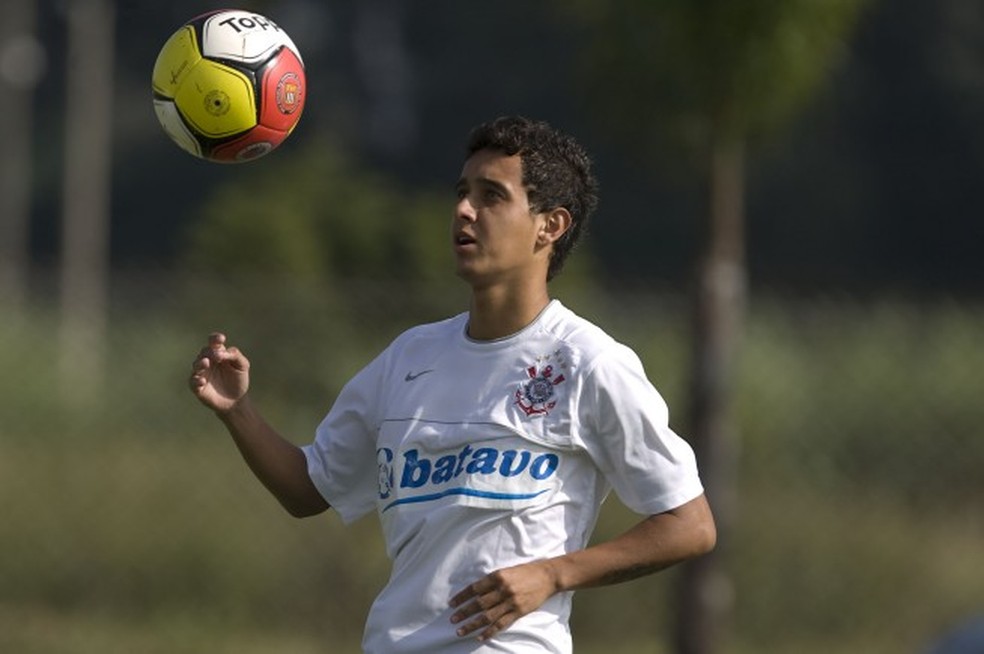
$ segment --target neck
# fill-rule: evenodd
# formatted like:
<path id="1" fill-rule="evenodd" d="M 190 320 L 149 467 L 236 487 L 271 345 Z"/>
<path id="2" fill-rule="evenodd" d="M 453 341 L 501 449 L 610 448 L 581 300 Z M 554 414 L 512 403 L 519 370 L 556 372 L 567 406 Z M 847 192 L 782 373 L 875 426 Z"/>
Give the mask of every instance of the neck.
<path id="1" fill-rule="evenodd" d="M 533 322 L 551 300 L 545 283 L 520 293 L 505 293 L 502 288 L 474 289 L 472 295 L 468 327 L 467 331 L 470 338 L 477 340 L 492 340 L 502 338 L 518 332 Z"/>

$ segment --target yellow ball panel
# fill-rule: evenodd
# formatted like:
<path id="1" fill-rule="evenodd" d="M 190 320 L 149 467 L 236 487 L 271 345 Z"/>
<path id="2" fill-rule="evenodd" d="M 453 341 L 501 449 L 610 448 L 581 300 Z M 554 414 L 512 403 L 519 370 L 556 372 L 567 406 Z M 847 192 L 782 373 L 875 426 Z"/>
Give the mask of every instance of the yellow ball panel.
<path id="1" fill-rule="evenodd" d="M 193 27 L 184 26 L 173 34 L 163 46 L 155 63 L 152 75 L 152 86 L 155 91 L 168 98 L 174 98 L 177 90 L 181 85 L 188 74 L 202 58 Z"/>
<path id="2" fill-rule="evenodd" d="M 236 70 L 217 62 L 203 59 L 186 74 L 176 92 L 175 103 L 184 116 L 198 132 L 209 137 L 219 138 L 232 135 L 249 129 L 257 124 L 257 112 L 252 84 L 247 76 Z"/>

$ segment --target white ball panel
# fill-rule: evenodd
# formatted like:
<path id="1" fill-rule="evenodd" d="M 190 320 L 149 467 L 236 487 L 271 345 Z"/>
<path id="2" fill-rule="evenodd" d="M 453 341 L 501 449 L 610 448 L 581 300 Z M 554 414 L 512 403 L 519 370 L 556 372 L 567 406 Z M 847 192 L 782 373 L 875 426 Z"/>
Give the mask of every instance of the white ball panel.
<path id="1" fill-rule="evenodd" d="M 154 107 L 159 121 L 167 134 L 183 149 L 198 157 L 202 157 L 202 151 L 199 143 L 183 122 L 173 101 L 154 98 Z"/>
<path id="2" fill-rule="evenodd" d="M 213 57 L 240 61 L 248 65 L 260 63 L 269 57 L 281 46 L 288 46 L 300 58 L 298 50 L 286 32 L 269 19 L 255 13 L 237 10 L 221 12 L 209 17 L 204 24 L 202 49 L 205 57 Z"/>

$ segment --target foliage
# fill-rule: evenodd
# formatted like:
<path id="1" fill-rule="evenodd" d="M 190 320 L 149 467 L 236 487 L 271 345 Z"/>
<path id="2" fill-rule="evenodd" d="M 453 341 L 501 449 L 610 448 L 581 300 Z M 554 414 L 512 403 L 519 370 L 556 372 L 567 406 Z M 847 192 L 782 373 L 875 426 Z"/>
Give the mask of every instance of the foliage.
<path id="1" fill-rule="evenodd" d="M 738 138 L 773 129 L 804 105 L 831 67 L 843 57 L 844 36 L 856 20 L 864 0 L 749 0 L 741 3 L 728 0 L 638 0 L 616 3 L 579 0 L 573 4 L 575 17 L 580 18 L 588 45 L 579 53 L 585 71 L 590 102 L 616 132 L 625 135 L 644 153 L 669 143 L 691 151 L 705 147 L 710 137 Z"/>
<path id="2" fill-rule="evenodd" d="M 950 483 L 954 479 L 970 479 L 984 455 L 984 443 L 970 426 L 984 419 L 984 409 L 975 399 L 984 392 L 984 385 L 967 372 L 984 367 L 984 350 L 976 346 L 977 334 L 973 326 L 984 316 L 952 302 L 940 302 L 930 309 L 888 301 L 870 305 L 842 301 L 834 308 L 786 301 L 780 304 L 763 300 L 754 313 L 742 366 L 739 404 L 746 443 L 746 467 L 762 472 L 795 471 L 796 481 L 828 489 L 850 487 L 864 493 L 889 493 L 917 506 L 924 503 L 981 501 L 982 487 Z M 754 455 L 768 447 L 769 460 Z M 782 438 L 783 448 L 773 448 L 776 438 Z M 781 387 L 775 385 L 777 377 L 787 382 Z M 777 466 L 779 456 L 786 462 Z"/>
<path id="3" fill-rule="evenodd" d="M 431 192 L 406 192 L 394 181 L 356 166 L 335 145 L 315 139 L 294 157 L 279 159 L 245 170 L 243 174 L 211 191 L 197 220 L 187 232 L 187 262 L 193 270 L 238 274 L 278 274 L 315 282 L 356 275 L 376 279 L 427 280 L 437 278 L 450 268 L 449 225 L 451 200 L 437 197 Z"/>

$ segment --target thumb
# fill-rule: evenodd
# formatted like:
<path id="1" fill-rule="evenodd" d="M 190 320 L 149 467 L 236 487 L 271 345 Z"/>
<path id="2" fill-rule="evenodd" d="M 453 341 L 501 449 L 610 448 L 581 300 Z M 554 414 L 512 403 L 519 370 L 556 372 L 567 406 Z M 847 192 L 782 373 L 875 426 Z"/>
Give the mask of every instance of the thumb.
<path id="1" fill-rule="evenodd" d="M 249 366 L 249 361 L 238 348 L 233 346 L 229 347 L 226 346 L 227 338 L 225 334 L 221 332 L 214 332 L 209 335 L 208 344 L 208 350 L 209 358 L 215 363 L 227 364 L 237 370 L 244 371 L 248 370 Z"/>
<path id="2" fill-rule="evenodd" d="M 221 361 L 230 365 L 235 369 L 239 371 L 248 371 L 250 365 L 248 360 L 242 352 L 237 348 L 235 346 L 224 349 L 219 357 Z"/>

